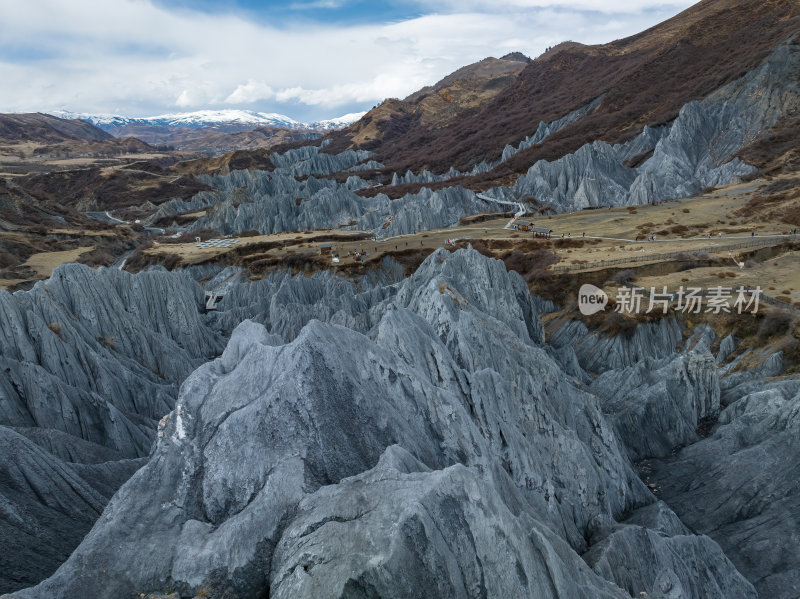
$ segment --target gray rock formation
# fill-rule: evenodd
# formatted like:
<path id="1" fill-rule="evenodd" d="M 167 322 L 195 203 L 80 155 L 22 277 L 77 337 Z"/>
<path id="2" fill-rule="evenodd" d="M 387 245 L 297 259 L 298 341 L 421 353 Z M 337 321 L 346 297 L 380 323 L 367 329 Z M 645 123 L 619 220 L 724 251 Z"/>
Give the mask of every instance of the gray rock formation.
<path id="1" fill-rule="evenodd" d="M 614 145 L 598 140 L 554 161 L 538 161 L 510 187 L 498 187 L 485 192 L 490 196 L 505 201 L 531 196 L 559 211 L 606 205 L 634 205 L 693 196 L 709 187 L 730 183 L 756 170 L 735 157 L 738 151 L 800 106 L 800 85 L 795 74 L 800 67 L 800 47 L 789 42 L 776 48 L 759 67 L 701 100 L 686 104 L 672 123 L 658 127 L 646 127 L 630 142 Z M 157 219 L 192 210 L 206 209 L 208 214 L 194 223 L 192 230 L 210 228 L 230 235 L 252 229 L 262 233 L 335 228 L 370 230 L 382 238 L 457 224 L 462 217 L 501 208 L 478 200 L 473 193 L 458 187 L 410 194 L 392 202 L 385 194 L 366 199 L 353 192 L 371 185 L 354 174 L 343 183 L 321 177 L 332 173 L 383 168 L 368 152 L 349 150 L 336 155 L 321 153 L 319 147 L 309 146 L 270 156 L 275 168 L 271 173 L 242 171 L 216 177 L 199 177 L 215 191 L 202 192 L 189 200 L 174 199 L 161 205 L 151 219 Z M 451 168 L 441 175 L 429 172 L 393 174 L 391 185 L 440 182 L 459 176 L 485 172 L 564 127 L 577 122 L 597 107 L 599 99 L 550 123 L 540 123 L 538 130 L 515 147 L 507 146 L 498 162 L 477 164 L 469 174 Z"/>
<path id="2" fill-rule="evenodd" d="M 600 398 L 602 409 L 610 417 L 633 462 L 649 457 L 667 457 L 676 448 L 698 441 L 697 428 L 702 420 L 716 418 L 719 412 L 720 389 L 714 359 L 708 351 L 702 349 L 660 360 L 646 359 L 624 369 L 605 371 L 590 384 L 589 390 Z"/>
<path id="3" fill-rule="evenodd" d="M 800 46 L 790 42 L 780 46 L 757 68 L 698 102 L 693 101 L 683 107 L 677 119 L 668 126 L 657 129 L 645 128 L 642 134 L 630 142 L 613 146 L 603 142 L 588 144 L 574 153 L 552 162 L 538 161 L 511 188 L 494 190 L 495 194 L 507 196 L 512 193 L 519 197 L 531 195 L 542 201 L 551 203 L 556 211 L 603 205 L 634 205 L 695 195 L 708 187 L 731 183 L 737 178 L 754 172 L 755 168 L 734 157 L 741 148 L 774 125 L 780 117 L 793 113 L 800 104 L 800 86 L 796 74 L 800 66 Z M 628 167 L 624 162 L 652 151 L 652 155 L 638 166 Z"/>
<path id="4" fill-rule="evenodd" d="M 633 140 L 624 144 L 611 145 L 603 141 L 597 141 L 583 146 L 577 151 L 552 162 L 540 161 L 531 166 L 525 175 L 521 176 L 511 188 L 493 190 L 498 195 L 519 197 L 532 196 L 542 202 L 548 202 L 558 211 L 606 205 L 624 205 L 629 203 L 629 191 L 637 177 L 638 171 L 622 164 L 638 152 L 653 150 L 668 129 L 664 127 L 653 129 L 646 126 L 642 133 Z"/>
<path id="5" fill-rule="evenodd" d="M 481 212 L 501 211 L 503 207 L 479 199 L 474 193 L 461 187 L 453 187 L 435 191 L 424 188 L 420 192 L 392 200 L 383 193 L 369 199 L 353 193 L 367 184 L 357 177 L 351 177 L 342 185 L 335 181 L 310 178 L 300 183 L 292 177 L 259 171 L 236 171 L 229 175 L 203 179 L 219 191 L 197 194 L 208 213 L 192 225 L 191 230 L 212 229 L 227 234 L 237 234 L 247 230 L 256 230 L 265 234 L 297 230 L 336 229 L 373 231 L 378 237 L 389 237 L 457 224 L 462 217 Z"/>
<path id="6" fill-rule="evenodd" d="M 0 426 L 0 501 L 0 536 L 3 540 L 3 549 L 0 553 L 0 592 L 7 592 L 36 583 L 43 577 L 53 572 L 69 555 L 89 530 L 115 490 L 143 464 L 143 460 L 123 460 L 87 467 L 63 461 L 22 435 L 7 427 Z"/>
<path id="7" fill-rule="evenodd" d="M 543 346 L 543 330 L 522 278 L 472 251 L 432 254 L 413 276 L 381 292 L 379 287 L 338 294 L 331 279 L 282 279 L 269 301 L 268 328 L 248 320 L 236 327 L 222 356 L 198 368 L 183 384 L 175 410 L 161 421 L 150 459 L 114 496 L 90 533 L 52 577 L 14 597 L 126 596 L 172 588 L 188 598 L 203 588 L 214 596 L 257 597 L 431 596 L 628 597 L 630 592 L 661 592 L 662 597 L 679 588 L 708 597 L 754 597 L 754 592 L 711 539 L 690 535 L 662 505 L 656 518 L 640 512 L 655 501 L 634 472 L 594 397 L 573 384 Z M 327 293 L 337 310 L 324 312 L 330 323 L 311 319 L 295 336 L 291 326 L 279 325 L 280 306 L 321 306 Z M 226 302 L 263 307 L 267 304 L 233 286 Z M 621 559 L 626 545 L 642 549 Z M 359 308 L 370 316 L 349 319 Z"/>
<path id="8" fill-rule="evenodd" d="M 680 599 L 685 597 L 724 598 L 739 595 L 747 584 L 741 574 L 737 572 L 730 579 L 719 576 L 716 572 L 728 569 L 728 561 L 716 543 L 706 536 L 695 536 L 662 501 L 637 510 L 624 522 L 611 524 L 608 530 L 604 530 L 597 536 L 602 536 L 583 557 L 594 570 L 623 588 L 634 598 L 645 592 L 648 599 Z M 652 586 L 642 590 L 639 581 L 644 580 L 652 581 Z M 630 560 L 631 555 L 648 555 L 648 560 Z M 705 564 L 705 568 L 694 568 L 699 563 Z M 748 596 L 757 597 L 753 589 Z M 647 572 L 640 572 L 641 567 L 647 568 Z"/>
<path id="9" fill-rule="evenodd" d="M 541 121 L 536 131 L 531 135 L 527 136 L 516 146 L 506 145 L 499 159 L 490 162 L 484 161 L 475 165 L 469 172 L 461 172 L 452 167 L 444 173 L 438 175 L 425 170 L 418 174 L 408 171 L 403 175 L 393 174 L 391 185 L 410 183 L 430 183 L 444 181 L 456 177 L 474 175 L 487 172 L 506 161 L 519 152 L 541 143 L 548 137 L 585 116 L 594 110 L 602 100 L 602 96 L 583 107 L 569 113 L 563 117 L 548 123 Z"/>
<path id="10" fill-rule="evenodd" d="M 188 277 L 157 270 L 134 276 L 116 269 L 95 270 L 76 264 L 59 267 L 49 280 L 38 284 L 31 290 L 14 293 L 0 292 L 0 424 L 4 461 L 0 469 L 0 527 L 4 541 L 0 588 L 9 590 L 39 581 L 63 561 L 89 529 L 111 495 L 143 462 L 129 459 L 148 455 L 159 419 L 174 407 L 179 384 L 193 369 L 222 350 L 221 338 L 201 321 L 202 289 Z"/>
<path id="11" fill-rule="evenodd" d="M 4 401 L 0 405 L 0 425 L 54 429 L 112 449 L 126 457 L 139 457 L 149 453 L 154 423 L 174 406 L 178 384 L 197 366 L 220 351 L 222 339 L 203 326 L 199 311 L 203 300 L 201 288 L 187 277 L 175 276 L 163 270 L 134 275 L 115 269 L 93 270 L 85 266 L 73 264 L 59 267 L 48 281 L 37 284 L 31 291 L 14 293 L 0 292 L 0 360 L 6 375 L 0 381 Z"/>
<path id="12" fill-rule="evenodd" d="M 608 370 L 623 369 L 649 358 L 657 359 L 666 358 L 674 354 L 679 343 L 683 341 L 682 326 L 674 319 L 662 319 L 652 323 L 639 323 L 631 335 L 619 335 L 611 336 L 590 332 L 583 323 L 577 320 L 568 321 L 552 332 L 549 342 L 556 348 L 568 347 L 572 348 L 581 367 L 590 372 L 599 374 Z"/>
<path id="13" fill-rule="evenodd" d="M 301 148 L 290 150 L 282 154 L 274 153 L 270 155 L 270 160 L 275 167 L 275 173 L 296 177 L 306 177 L 312 175 L 323 175 L 350 170 L 357 165 L 371 157 L 373 153 L 363 150 L 347 150 L 336 155 L 319 152 L 319 146 L 306 146 Z"/>
<path id="14" fill-rule="evenodd" d="M 642 462 L 650 484 L 692 530 L 713 537 L 762 596 L 788 598 L 796 596 L 800 586 L 796 545 L 800 529 L 798 523 L 797 477 L 790 473 L 800 457 L 796 416 L 800 400 L 800 380 L 796 377 L 765 383 L 765 377 L 774 377 L 783 368 L 780 353 L 762 355 L 762 365 L 745 371 L 734 369 L 743 357 L 755 359 L 750 350 L 715 372 L 713 361 L 723 363 L 736 349 L 737 341 L 731 336 L 722 339 L 716 361 L 708 352 L 715 338 L 709 327 L 697 327 L 681 353 L 662 358 L 647 357 L 625 368 L 615 367 L 616 359 L 595 362 L 593 355 L 603 355 L 610 342 L 601 342 L 596 334 L 585 334 L 583 325 L 571 323 L 555 331 L 553 339 L 563 342 L 575 338 L 585 351 L 594 346 L 598 354 L 584 354 L 585 361 L 602 372 L 587 388 L 599 397 L 601 405 L 634 460 L 656 457 Z M 645 552 L 655 557 L 651 564 L 658 563 L 657 553 L 647 545 L 654 532 L 613 527 L 614 533 L 583 556 L 594 568 L 605 567 L 607 544 L 620 543 L 611 563 L 623 563 L 628 554 Z M 663 578 L 665 584 L 646 591 L 652 596 L 699 596 L 686 583 L 672 577 Z M 702 439 L 697 427 L 715 424 L 709 437 Z M 622 579 L 620 586 L 631 590 Z"/>
<path id="15" fill-rule="evenodd" d="M 658 487 L 660 495 L 694 531 L 708 535 L 715 539 L 738 568 L 755 586 L 761 597 L 790 598 L 800 594 L 800 553 L 796 550 L 800 539 L 800 495 L 798 487 L 797 466 L 800 455 L 800 380 L 795 378 L 766 383 L 760 381 L 757 388 L 739 397 L 720 413 L 719 424 L 711 436 L 683 449 L 675 457 L 652 461 L 650 479 Z"/>

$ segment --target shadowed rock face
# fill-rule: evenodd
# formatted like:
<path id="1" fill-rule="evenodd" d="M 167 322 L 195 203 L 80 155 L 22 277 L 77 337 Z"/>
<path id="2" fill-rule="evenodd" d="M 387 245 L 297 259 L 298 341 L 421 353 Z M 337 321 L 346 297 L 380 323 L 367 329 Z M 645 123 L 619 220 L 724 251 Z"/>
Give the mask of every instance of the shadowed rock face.
<path id="1" fill-rule="evenodd" d="M 645 323 L 638 325 L 631 336 L 619 335 L 611 337 L 590 333 L 584 324 L 577 320 L 570 321 L 553 332 L 549 341 L 556 348 L 571 348 L 582 369 L 597 374 L 612 370 L 619 370 L 633 366 L 643 360 L 668 358 L 674 356 L 678 343 L 683 340 L 681 327 L 675 319 L 662 319 L 653 323 Z"/>
<path id="2" fill-rule="evenodd" d="M 221 339 L 205 327 L 201 319 L 202 289 L 190 279 L 155 270 L 138 276 L 112 269 L 95 270 L 75 264 L 57 268 L 50 280 L 36 285 L 30 292 L 0 293 L 0 359 L 5 375 L 0 381 L 4 401 L 0 405 L 0 425 L 53 429 L 108 448 L 127 458 L 141 457 L 149 453 L 156 421 L 173 407 L 179 383 L 199 364 L 221 351 Z"/>
<path id="3" fill-rule="evenodd" d="M 51 278 L 27 292 L 0 292 L 0 450 L 0 528 L 4 545 L 0 562 L 0 590 L 8 591 L 38 582 L 62 563 L 88 531 L 115 490 L 132 475 L 150 451 L 158 420 L 174 407 L 179 384 L 192 370 L 222 350 L 221 338 L 203 324 L 200 312 L 203 296 L 201 288 L 188 277 L 157 270 L 135 276 L 114 269 L 95 271 L 83 265 L 67 265 L 56 270 Z"/>
<path id="4" fill-rule="evenodd" d="M 3 550 L 0 554 L 0 592 L 8 592 L 36 582 L 56 569 L 69 555 L 89 530 L 116 489 L 144 464 L 145 460 L 118 460 L 95 464 L 79 464 L 60 459 L 12 429 L 0 425 L 0 537 L 3 541 Z"/>
<path id="5" fill-rule="evenodd" d="M 350 229 L 374 231 L 380 237 L 400 235 L 456 224 L 464 216 L 481 212 L 502 211 L 503 205 L 481 200 L 472 192 L 461 187 L 452 187 L 436 191 L 425 190 L 393 200 L 383 193 L 373 197 L 361 197 L 354 192 L 369 185 L 357 176 L 350 176 L 345 183 L 311 178 L 299 182 L 292 176 L 277 172 L 251 171 L 236 171 L 232 174 L 205 180 L 218 191 L 200 193 L 189 201 L 175 201 L 160 208 L 157 218 L 188 210 L 207 209 L 207 214 L 191 225 L 193 230 L 214 229 L 229 235 L 256 229 L 265 234 L 299 230 L 330 229 Z"/>
<path id="6" fill-rule="evenodd" d="M 150 459 L 114 496 L 88 536 L 52 577 L 15 597 L 125 596 L 172 587 L 188 598 L 203 587 L 219 597 L 282 597 L 446 597 L 515 596 L 624 597 L 646 591 L 652 597 L 672 597 L 680 588 L 703 597 L 755 597 L 754 591 L 710 538 L 690 535 L 665 505 L 651 515 L 655 500 L 634 473 L 622 447 L 594 398 L 566 376 L 542 344 L 544 334 L 523 280 L 499 263 L 468 250 L 449 254 L 442 250 L 432 254 L 413 276 L 380 295 L 374 290 L 342 302 L 326 316 L 335 321 L 360 306 L 370 317 L 352 320 L 355 329 L 310 319 L 293 338 L 290 327 L 278 335 L 277 298 L 321 305 L 333 287 L 319 277 L 303 295 L 297 282 L 283 284 L 260 317 L 271 329 L 247 320 L 236 327 L 222 356 L 198 368 L 183 384 L 175 410 L 161 421 Z M 253 307 L 266 307 L 240 291 L 230 295 Z M 591 550 L 596 559 L 580 559 Z"/>
<path id="7" fill-rule="evenodd" d="M 577 322 L 567 323 L 552 334 L 553 341 L 559 343 L 559 356 L 578 353 L 582 364 L 589 364 L 599 375 L 589 385 L 633 460 L 643 460 L 639 465 L 653 489 L 693 531 L 711 536 L 762 596 L 791 598 L 800 591 L 800 557 L 795 549 L 800 532 L 797 526 L 800 503 L 795 465 L 800 457 L 797 416 L 800 399 L 800 380 L 797 376 L 773 380 L 783 370 L 780 351 L 765 358 L 760 366 L 746 370 L 736 370 L 742 356 L 715 369 L 710 349 L 715 336 L 708 327 L 698 327 L 681 353 L 660 357 L 665 347 L 675 347 L 677 341 L 670 332 L 677 326 L 673 319 L 639 326 L 635 334 L 656 342 L 648 348 L 633 339 L 619 340 L 611 346 Z M 642 531 L 626 531 L 621 538 L 616 532 L 608 542 L 623 543 L 613 559 L 620 560 L 630 552 L 644 552 Z M 722 363 L 735 351 L 737 341 L 730 335 L 721 341 L 715 362 Z M 596 569 L 605 550 L 604 541 L 584 556 Z M 626 345 L 633 365 L 613 369 Z M 716 421 L 710 435 L 703 439 L 697 431 L 700 425 Z M 696 595 L 671 581 L 677 596 Z"/>
<path id="8" fill-rule="evenodd" d="M 660 494 L 693 530 L 712 536 L 722 547 L 738 568 L 755 586 L 761 597 L 795 597 L 800 591 L 800 555 L 796 549 L 800 537 L 800 498 L 797 465 L 800 454 L 800 380 L 795 378 L 769 382 L 755 381 L 752 389 L 745 390 L 720 413 L 719 424 L 711 436 L 681 450 L 673 457 L 652 461 L 651 479 L 660 489 Z"/>
<path id="9" fill-rule="evenodd" d="M 661 360 L 646 359 L 629 368 L 605 372 L 592 382 L 589 389 L 599 397 L 603 411 L 609 415 L 632 460 L 636 461 L 649 457 L 666 457 L 677 447 L 681 447 L 698 440 L 697 429 L 701 420 L 716 418 L 719 412 L 720 389 L 713 356 L 706 350 L 693 352 Z"/>

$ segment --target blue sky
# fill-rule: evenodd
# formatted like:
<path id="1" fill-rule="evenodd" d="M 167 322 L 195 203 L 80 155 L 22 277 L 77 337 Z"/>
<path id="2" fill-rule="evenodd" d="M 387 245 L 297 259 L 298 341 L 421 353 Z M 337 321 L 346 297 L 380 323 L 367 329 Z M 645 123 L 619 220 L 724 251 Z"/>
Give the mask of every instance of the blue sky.
<path id="1" fill-rule="evenodd" d="M 426 14 L 424 6 L 416 2 L 353 0 L 299 0 L 292 2 L 285 2 L 246 0 L 224 0 L 215 2 L 210 0 L 160 0 L 157 4 L 177 10 L 190 10 L 216 14 L 236 13 L 249 18 L 272 24 L 286 24 L 310 22 L 345 25 L 352 24 L 375 23 L 412 19 Z"/>
<path id="2" fill-rule="evenodd" d="M 548 47 L 568 39 L 585 43 L 601 43 L 631 35 L 668 18 L 693 4 L 684 0 L 392 0 L 383 3 L 358 0 L 295 0 L 291 2 L 240 0 L 35 0 L 0 0 L 0 112 L 64 110 L 142 116 L 207 109 L 242 109 L 281 113 L 300 120 L 316 120 L 368 109 L 387 97 L 403 97 L 461 67 L 486 57 L 520 51 L 534 58 Z"/>

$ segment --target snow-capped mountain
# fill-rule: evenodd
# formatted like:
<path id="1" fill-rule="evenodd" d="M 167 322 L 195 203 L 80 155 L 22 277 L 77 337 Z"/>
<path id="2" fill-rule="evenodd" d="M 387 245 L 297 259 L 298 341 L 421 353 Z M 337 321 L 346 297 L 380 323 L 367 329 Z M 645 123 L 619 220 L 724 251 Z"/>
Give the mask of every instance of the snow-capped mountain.
<path id="1" fill-rule="evenodd" d="M 334 118 L 311 123 L 304 123 L 281 114 L 239 110 L 207 110 L 183 113 L 166 114 L 149 117 L 126 117 L 122 115 L 81 113 L 59 110 L 49 113 L 60 118 L 78 119 L 90 122 L 100 128 L 108 131 L 131 124 L 176 127 L 195 129 L 203 127 L 234 126 L 244 129 L 266 126 L 288 129 L 302 129 L 331 130 L 345 127 L 361 118 L 365 113 L 353 113 Z"/>
<path id="2" fill-rule="evenodd" d="M 367 113 L 365 112 L 349 113 L 339 117 L 310 123 L 309 127 L 316 130 L 327 130 L 342 129 L 359 120 Z"/>
<path id="3" fill-rule="evenodd" d="M 53 116 L 64 119 L 82 120 L 89 122 L 98 127 L 105 130 L 110 128 L 122 126 L 129 123 L 131 119 L 122 116 L 110 114 L 99 114 L 79 113 L 63 110 L 57 110 L 46 113 Z"/>

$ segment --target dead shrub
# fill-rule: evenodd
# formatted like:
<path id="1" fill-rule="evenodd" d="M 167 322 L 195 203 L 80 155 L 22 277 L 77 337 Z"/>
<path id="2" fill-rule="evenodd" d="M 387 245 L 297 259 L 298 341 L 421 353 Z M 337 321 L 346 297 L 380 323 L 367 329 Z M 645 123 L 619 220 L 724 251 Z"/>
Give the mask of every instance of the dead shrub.
<path id="1" fill-rule="evenodd" d="M 109 252 L 101 249 L 96 249 L 87 253 L 83 254 L 79 257 L 78 261 L 91 267 L 109 266 L 114 263 L 115 259 Z"/>
<path id="2" fill-rule="evenodd" d="M 635 280 L 636 276 L 634 271 L 630 269 L 626 269 L 616 273 L 611 277 L 610 281 L 614 283 L 618 286 L 622 286 L 627 284 L 632 281 Z"/>
<path id="3" fill-rule="evenodd" d="M 552 251 L 545 249 L 541 249 L 528 252 L 523 252 L 519 250 L 513 250 L 503 256 L 503 262 L 508 270 L 513 270 L 519 273 L 525 280 L 529 282 L 544 275 L 547 268 L 557 262 L 558 258 Z"/>
<path id="4" fill-rule="evenodd" d="M 4 250 L 0 250 L 0 268 L 5 268 L 19 264 L 20 260 L 10 253 Z"/>
<path id="5" fill-rule="evenodd" d="M 622 335 L 626 338 L 630 339 L 634 334 L 639 323 L 633 318 L 618 312 L 613 312 L 606 318 L 600 328 L 601 332 L 609 336 L 615 336 Z"/>
<path id="6" fill-rule="evenodd" d="M 792 315 L 788 312 L 784 310 L 775 309 L 765 314 L 758 329 L 757 336 L 762 339 L 785 334 L 789 332 L 793 319 Z"/>
<path id="7" fill-rule="evenodd" d="M 100 336 L 97 340 L 107 347 L 111 349 L 116 349 L 116 346 L 115 341 L 113 337 L 108 337 Z"/>
<path id="8" fill-rule="evenodd" d="M 584 247 L 585 243 L 583 239 L 573 238 L 562 238 L 555 241 L 553 245 L 558 249 L 575 248 L 580 248 Z"/>
<path id="9" fill-rule="evenodd" d="M 785 223 L 796 226 L 800 226 L 800 206 L 795 205 L 788 208 L 784 211 L 782 219 Z"/>

